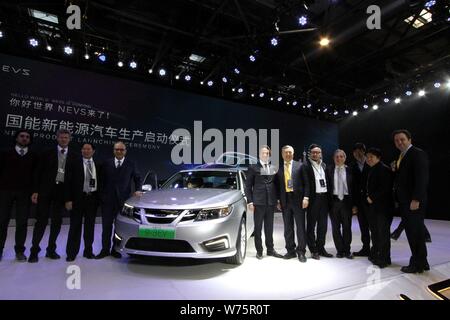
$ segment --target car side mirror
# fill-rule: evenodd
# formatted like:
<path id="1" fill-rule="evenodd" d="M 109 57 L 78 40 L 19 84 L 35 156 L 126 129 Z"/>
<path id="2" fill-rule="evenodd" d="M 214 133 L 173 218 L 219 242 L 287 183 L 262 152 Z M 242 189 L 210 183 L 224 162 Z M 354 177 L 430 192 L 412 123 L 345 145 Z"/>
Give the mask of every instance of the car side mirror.
<path id="1" fill-rule="evenodd" d="M 153 189 L 152 186 L 153 185 L 147 184 L 143 185 L 142 186 L 142 190 L 145 191 L 151 191 Z"/>

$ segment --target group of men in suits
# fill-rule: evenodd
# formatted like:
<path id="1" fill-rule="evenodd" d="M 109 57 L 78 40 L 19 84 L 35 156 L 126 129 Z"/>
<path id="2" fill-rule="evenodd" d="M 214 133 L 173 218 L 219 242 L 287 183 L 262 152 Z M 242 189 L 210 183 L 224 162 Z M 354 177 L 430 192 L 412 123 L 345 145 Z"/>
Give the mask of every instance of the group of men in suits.
<path id="1" fill-rule="evenodd" d="M 57 249 L 57 239 L 60 232 L 64 210 L 69 210 L 70 224 L 66 248 L 66 261 L 74 261 L 79 251 L 82 231 L 84 240 L 84 249 L 83 256 L 88 259 L 100 259 L 110 255 L 117 258 L 122 257 L 112 246 L 113 225 L 116 217 L 131 192 L 133 182 L 136 196 L 141 196 L 141 177 L 135 163 L 126 157 L 126 145 L 122 142 L 115 143 L 113 149 L 114 157 L 103 162 L 98 161 L 95 157 L 95 146 L 90 143 L 83 143 L 80 155 L 70 146 L 71 132 L 61 128 L 56 134 L 57 145 L 39 155 L 31 150 L 32 134 L 26 130 L 18 130 L 15 136 L 15 147 L 0 153 L 0 261 L 2 256 L 13 204 L 16 208 L 16 260 L 27 261 L 25 253 L 25 243 L 31 202 L 36 205 L 36 222 L 33 229 L 32 242 L 28 262 L 35 263 L 39 260 L 38 255 L 41 250 L 40 245 L 50 217 L 51 221 L 49 238 L 45 256 L 50 259 L 60 259 Z M 102 250 L 98 255 L 94 255 L 93 248 L 95 221 L 97 210 L 101 206 L 102 224 Z"/>
<path id="2" fill-rule="evenodd" d="M 262 233 L 263 225 L 267 251 L 267 255 L 286 259 L 297 258 L 303 263 L 307 261 L 305 254 L 307 245 L 313 259 L 334 257 L 324 249 L 329 215 L 331 220 L 333 240 L 336 248 L 336 258 L 367 257 L 376 267 L 385 268 L 391 264 L 390 228 L 395 206 L 399 208 L 412 254 L 409 265 L 401 268 L 404 273 L 415 273 L 429 270 L 425 241 L 427 231 L 424 225 L 428 179 L 428 161 L 425 152 L 411 145 L 411 134 L 406 130 L 398 130 L 393 133 L 394 144 L 400 152 L 399 158 L 392 169 L 383 163 L 380 149 L 376 148 L 367 149 L 363 143 L 356 143 L 352 152 L 356 162 L 347 167 L 345 150 L 338 149 L 334 152 L 332 165 L 326 166 L 322 159 L 322 148 L 318 145 L 314 144 L 309 147 L 309 158 L 303 163 L 294 160 L 294 148 L 286 144 L 281 151 L 283 162 L 278 168 L 270 164 L 270 147 L 265 145 L 260 148 L 258 163 L 250 166 L 248 170 L 245 189 L 249 209 L 254 212 L 255 227 L 254 234 L 258 260 L 263 258 Z M 281 256 L 274 248 L 273 237 L 273 225 L 275 207 L 282 211 L 286 254 Z M 362 247 L 360 251 L 351 253 L 352 231 L 352 215 L 357 215 L 361 233 Z"/>

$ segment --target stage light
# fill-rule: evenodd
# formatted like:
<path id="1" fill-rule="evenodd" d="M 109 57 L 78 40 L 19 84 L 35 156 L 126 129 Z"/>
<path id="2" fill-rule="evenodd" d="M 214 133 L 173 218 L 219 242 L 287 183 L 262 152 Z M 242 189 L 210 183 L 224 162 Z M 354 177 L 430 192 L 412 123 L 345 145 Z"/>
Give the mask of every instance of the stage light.
<path id="1" fill-rule="evenodd" d="M 205 83 L 202 81 L 200 81 L 200 85 L 203 85 Z"/>
<path id="2" fill-rule="evenodd" d="M 329 109 L 325 108 L 323 110 L 324 113 L 328 111 L 327 110 Z"/>
<path id="3" fill-rule="evenodd" d="M 232 92 L 235 92 L 235 88 L 232 88 Z"/>
<path id="4" fill-rule="evenodd" d="M 359 115 L 358 114 L 358 112 L 357 111 L 353 111 L 352 115 L 355 116 Z"/>
<path id="5" fill-rule="evenodd" d="M 254 97 L 255 96 L 253 92 L 251 95 L 251 97 Z"/>
<path id="6" fill-rule="evenodd" d="M 244 89 L 243 91 L 243 88 L 239 88 L 238 91 L 238 93 L 243 93 Z"/>
<path id="7" fill-rule="evenodd" d="M 447 88 L 449 88 L 450 90 L 450 79 L 446 84 Z"/>
<path id="8" fill-rule="evenodd" d="M 435 5 L 436 3 L 436 1 L 434 0 L 430 0 L 432 1 L 428 1 L 425 3 L 425 7 L 428 8 L 429 8 Z"/>
<path id="9" fill-rule="evenodd" d="M 223 83 L 227 83 L 228 81 L 229 80 L 225 77 L 223 77 L 222 80 Z"/>
<path id="10" fill-rule="evenodd" d="M 387 103 L 389 102 L 389 98 L 384 98 L 384 102 Z"/>
<path id="11" fill-rule="evenodd" d="M 397 98 L 393 101 L 397 104 L 399 104 L 401 101 L 401 99 L 399 98 Z"/>
<path id="12" fill-rule="evenodd" d="M 309 104 L 308 103 L 307 108 L 311 108 L 312 106 L 313 105 Z"/>
<path id="13" fill-rule="evenodd" d="M 271 45 L 273 46 L 277 46 L 278 44 L 278 39 L 274 37 L 271 39 Z"/>
<path id="14" fill-rule="evenodd" d="M 3 38 L 4 36 L 4 35 L 3 31 L 0 31 L 0 38 Z"/>
<path id="15" fill-rule="evenodd" d="M 337 116 L 335 115 L 338 115 L 338 111 L 334 111 L 333 114 L 333 115 Z"/>
<path id="16" fill-rule="evenodd" d="M 425 96 L 425 91 L 424 90 L 420 90 L 418 93 L 419 96 L 421 97 Z"/>
<path id="17" fill-rule="evenodd" d="M 100 53 L 98 56 L 98 58 L 101 62 L 105 62 L 106 60 L 106 55 L 104 53 Z"/>
<path id="18" fill-rule="evenodd" d="M 87 52 L 84 56 L 85 61 L 86 60 L 89 60 L 90 58 L 90 56 Z"/>
<path id="19" fill-rule="evenodd" d="M 306 16 L 301 16 L 298 20 L 299 25 L 303 26 L 307 24 L 307 20 Z"/>
<path id="20" fill-rule="evenodd" d="M 135 69 L 137 68 L 137 63 L 135 61 L 131 61 L 129 64 L 130 68 Z M 161 74 L 161 72 L 162 68 L 160 71 L 160 75 L 163 76 L 163 74 Z M 164 74 L 165 76 L 165 73 Z"/>
<path id="21" fill-rule="evenodd" d="M 378 110 L 379 106 L 378 108 L 378 105 L 373 105 L 372 109 L 374 110 Z"/>
<path id="22" fill-rule="evenodd" d="M 37 47 L 39 45 L 39 41 L 35 38 L 30 38 L 29 41 L 30 46 L 35 47 Z"/>
<path id="23" fill-rule="evenodd" d="M 282 97 L 281 96 L 277 98 L 277 101 L 280 102 L 282 101 Z"/>
<path id="24" fill-rule="evenodd" d="M 272 101 L 275 99 L 272 97 L 269 99 Z"/>
<path id="25" fill-rule="evenodd" d="M 162 69 L 159 69 L 159 75 L 163 77 L 164 76 L 166 75 L 166 70 L 164 68 L 160 68 Z"/>
<path id="26" fill-rule="evenodd" d="M 121 68 L 122 66 L 123 68 L 124 64 L 122 61 L 118 61 L 117 66 Z"/>
<path id="27" fill-rule="evenodd" d="M 179 80 L 180 76 L 178 75 L 176 75 L 175 78 L 177 80 Z"/>
<path id="28" fill-rule="evenodd" d="M 291 103 L 288 101 L 285 103 L 288 105 Z"/>
<path id="29" fill-rule="evenodd" d="M 297 104 L 297 101 L 293 101 L 292 104 L 294 106 L 298 105 Z"/>
<path id="30" fill-rule="evenodd" d="M 321 45 L 319 46 L 325 47 L 329 45 L 330 44 L 330 40 L 328 38 L 324 37 L 325 38 L 321 38 L 319 44 Z"/>
<path id="31" fill-rule="evenodd" d="M 65 54 L 68 55 L 72 55 L 73 53 L 73 48 L 69 46 L 65 46 L 64 49 Z"/>
<path id="32" fill-rule="evenodd" d="M 149 74 L 152 74 L 153 73 L 153 69 L 150 68 L 148 71 Z"/>
<path id="33" fill-rule="evenodd" d="M 345 114 L 349 114 L 349 110 L 345 110 L 344 112 Z"/>
<path id="34" fill-rule="evenodd" d="M 209 87 L 213 86 L 214 82 L 211 80 L 210 79 L 207 83 L 207 84 Z"/>
<path id="35" fill-rule="evenodd" d="M 255 56 L 254 55 L 250 55 L 249 58 L 249 59 L 251 62 L 255 62 L 256 60 Z"/>
<path id="36" fill-rule="evenodd" d="M 366 104 L 364 104 L 363 107 L 364 109 L 368 109 L 370 107 Z"/>
<path id="37" fill-rule="evenodd" d="M 184 77 L 185 81 L 190 81 L 191 80 L 191 76 L 189 75 L 187 75 Z"/>
<path id="38" fill-rule="evenodd" d="M 240 70 L 238 68 L 234 68 L 234 73 L 239 74 L 240 74 Z"/>
<path id="39" fill-rule="evenodd" d="M 413 93 L 409 90 L 404 93 L 408 96 L 411 96 L 412 94 Z"/>
<path id="40" fill-rule="evenodd" d="M 265 94 L 263 93 L 265 92 L 261 92 L 259 95 L 259 97 L 263 98 Z"/>
<path id="41" fill-rule="evenodd" d="M 46 48 L 47 51 L 52 51 L 52 47 L 49 45 L 47 45 Z"/>
<path id="42" fill-rule="evenodd" d="M 435 83 L 434 84 L 435 89 L 436 88 L 440 88 L 441 87 L 441 83 L 437 82 Z"/>

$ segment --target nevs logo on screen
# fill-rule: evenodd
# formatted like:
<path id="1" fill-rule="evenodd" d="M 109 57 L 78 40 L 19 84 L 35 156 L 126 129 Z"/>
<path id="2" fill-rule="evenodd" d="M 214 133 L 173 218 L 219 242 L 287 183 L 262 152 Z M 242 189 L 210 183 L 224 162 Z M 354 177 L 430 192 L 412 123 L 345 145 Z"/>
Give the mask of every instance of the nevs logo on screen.
<path id="1" fill-rule="evenodd" d="M 9 73 L 17 75 L 26 76 L 31 76 L 31 70 L 29 69 L 7 65 L 2 65 L 2 72 Z"/>

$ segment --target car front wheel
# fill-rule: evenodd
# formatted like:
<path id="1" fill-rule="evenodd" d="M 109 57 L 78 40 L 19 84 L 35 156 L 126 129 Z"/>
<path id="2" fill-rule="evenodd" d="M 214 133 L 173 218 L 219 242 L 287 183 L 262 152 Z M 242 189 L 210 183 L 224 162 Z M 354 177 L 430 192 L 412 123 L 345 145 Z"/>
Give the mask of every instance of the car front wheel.
<path id="1" fill-rule="evenodd" d="M 247 243 L 246 221 L 245 217 L 242 217 L 236 242 L 236 254 L 233 256 L 226 259 L 226 263 L 230 264 L 241 265 L 244 261 L 246 255 Z"/>

